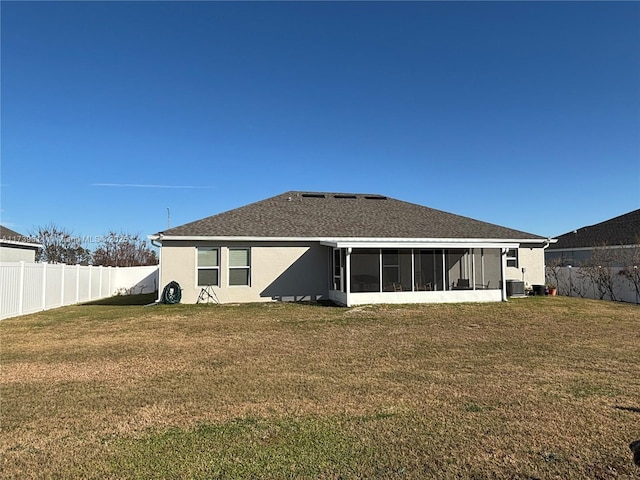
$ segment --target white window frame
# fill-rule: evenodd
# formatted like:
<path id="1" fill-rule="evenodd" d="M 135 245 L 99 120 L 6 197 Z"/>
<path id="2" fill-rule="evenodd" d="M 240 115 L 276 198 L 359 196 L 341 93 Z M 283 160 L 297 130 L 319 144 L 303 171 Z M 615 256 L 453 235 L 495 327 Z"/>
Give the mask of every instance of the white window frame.
<path id="1" fill-rule="evenodd" d="M 217 284 L 211 285 L 220 287 L 221 281 L 221 272 L 220 268 L 221 264 L 221 251 L 220 247 L 215 247 L 208 246 L 204 247 L 196 247 L 196 262 L 195 283 L 197 287 L 205 287 L 210 285 L 200 285 L 199 280 L 199 270 L 217 270 Z M 218 266 L 200 266 L 199 263 L 199 254 L 198 254 L 200 250 L 216 250 L 217 254 Z"/>
<path id="2" fill-rule="evenodd" d="M 519 255 L 518 248 L 511 248 L 507 250 L 506 257 L 506 265 L 507 267 L 518 268 L 519 266 Z"/>
<path id="3" fill-rule="evenodd" d="M 251 265 L 252 261 L 251 254 L 251 247 L 228 247 L 227 255 L 228 255 L 227 267 L 228 271 L 227 283 L 229 287 L 250 287 L 252 282 L 252 269 Z M 240 266 L 231 266 L 231 252 L 235 250 L 247 250 L 247 261 L 248 265 Z M 247 284 L 235 285 L 231 285 L 231 270 L 247 270 Z"/>

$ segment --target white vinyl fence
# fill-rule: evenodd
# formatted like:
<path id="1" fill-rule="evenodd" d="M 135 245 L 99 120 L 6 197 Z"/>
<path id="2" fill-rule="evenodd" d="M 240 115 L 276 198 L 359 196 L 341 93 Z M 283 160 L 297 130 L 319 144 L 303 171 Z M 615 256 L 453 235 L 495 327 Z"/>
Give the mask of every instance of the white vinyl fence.
<path id="1" fill-rule="evenodd" d="M 102 299 L 119 294 L 129 294 L 152 293 L 158 289 L 158 266 L 128 267 L 112 267 L 16 262 L 0 262 L 0 319 L 32 313 L 68 305 Z"/>
<path id="2" fill-rule="evenodd" d="M 622 274 L 623 268 L 617 267 L 600 267 L 604 269 L 599 275 L 593 268 L 569 267 L 563 267 L 547 268 L 547 284 L 557 284 L 557 290 L 559 295 L 596 299 L 609 300 L 640 304 L 640 293 L 636 289 L 635 285 Z"/>

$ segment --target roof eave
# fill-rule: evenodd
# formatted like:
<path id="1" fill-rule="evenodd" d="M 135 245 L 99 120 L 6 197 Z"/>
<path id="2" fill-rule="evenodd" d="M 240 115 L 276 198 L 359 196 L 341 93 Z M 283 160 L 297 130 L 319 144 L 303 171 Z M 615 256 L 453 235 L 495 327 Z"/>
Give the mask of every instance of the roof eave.
<path id="1" fill-rule="evenodd" d="M 615 245 L 593 246 L 582 246 L 570 247 L 550 248 L 546 251 L 560 252 L 567 251 L 581 251 L 600 250 L 604 250 L 627 249 L 640 248 L 640 244 L 629 244 L 627 245 Z"/>
<path id="2" fill-rule="evenodd" d="M 0 245 L 7 246 L 12 246 L 23 247 L 37 250 L 38 249 L 43 247 L 42 244 L 15 241 L 3 239 L 1 240 L 0 241 Z"/>
<path id="3" fill-rule="evenodd" d="M 433 246 L 438 244 L 443 245 L 497 245 L 501 246 L 525 244 L 543 244 L 556 243 L 556 239 L 534 238 L 391 238 L 369 237 L 275 237 L 253 236 L 224 236 L 164 235 L 160 233 L 148 236 L 149 239 L 160 242 L 167 241 L 195 241 L 220 242 L 318 242 L 324 245 L 347 247 L 362 246 L 378 244 L 391 247 L 396 245 L 402 246 L 426 244 Z"/>
<path id="4" fill-rule="evenodd" d="M 365 248 L 369 247 L 398 248 L 454 248 L 463 246 L 469 248 L 516 248 L 523 244 L 536 244 L 547 245 L 549 241 L 542 239 L 507 239 L 485 238 L 392 238 L 385 239 L 377 238 L 342 238 L 340 239 L 324 239 L 319 242 L 327 246 L 331 246 L 335 248 Z"/>

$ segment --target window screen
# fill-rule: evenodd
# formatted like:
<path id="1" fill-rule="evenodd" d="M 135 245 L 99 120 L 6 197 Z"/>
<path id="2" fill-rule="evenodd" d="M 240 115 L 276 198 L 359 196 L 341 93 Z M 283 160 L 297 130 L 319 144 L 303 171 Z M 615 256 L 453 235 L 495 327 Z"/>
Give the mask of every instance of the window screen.
<path id="1" fill-rule="evenodd" d="M 250 286 L 250 248 L 229 248 L 229 286 Z"/>

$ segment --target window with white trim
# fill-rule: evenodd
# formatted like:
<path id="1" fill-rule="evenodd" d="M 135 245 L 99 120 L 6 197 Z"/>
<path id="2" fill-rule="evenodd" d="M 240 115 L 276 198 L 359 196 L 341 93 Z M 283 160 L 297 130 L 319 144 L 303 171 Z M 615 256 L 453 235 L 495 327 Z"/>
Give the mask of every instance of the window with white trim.
<path id="1" fill-rule="evenodd" d="M 211 285 L 215 286 L 219 286 L 220 253 L 219 248 L 215 247 L 197 247 L 197 286 L 207 286 Z"/>
<path id="2" fill-rule="evenodd" d="M 250 286 L 250 248 L 229 248 L 229 269 L 228 282 L 230 286 Z"/>
<path id="3" fill-rule="evenodd" d="M 514 249 L 510 249 L 507 251 L 506 258 L 506 266 L 509 267 L 518 267 L 518 249 L 516 248 Z"/>

